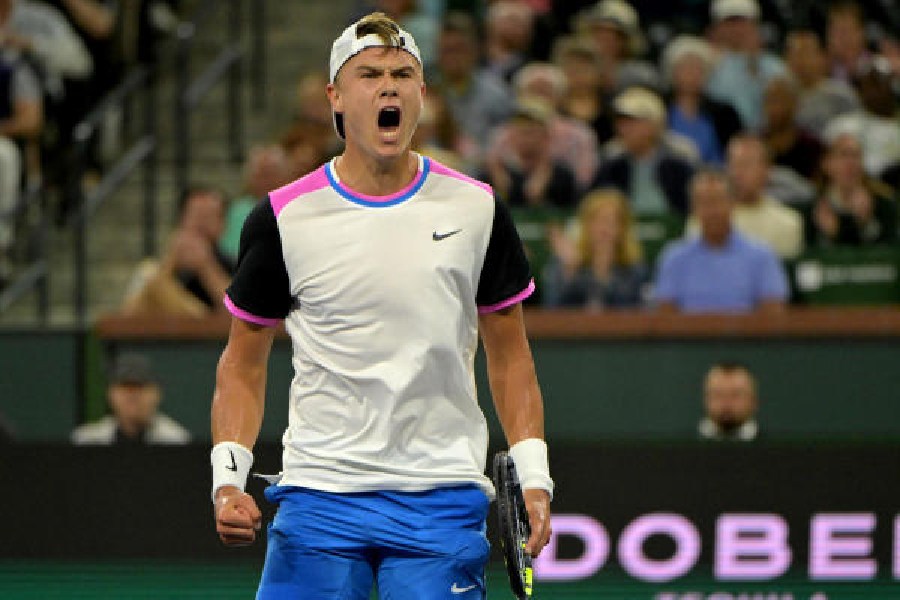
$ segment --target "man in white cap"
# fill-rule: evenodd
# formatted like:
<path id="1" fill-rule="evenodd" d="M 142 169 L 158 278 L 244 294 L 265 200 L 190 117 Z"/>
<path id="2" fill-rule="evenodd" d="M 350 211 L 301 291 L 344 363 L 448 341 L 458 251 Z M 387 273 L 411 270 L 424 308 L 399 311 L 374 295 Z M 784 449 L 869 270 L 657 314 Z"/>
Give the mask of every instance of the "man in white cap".
<path id="1" fill-rule="evenodd" d="M 762 124 L 762 103 L 765 86 L 772 77 L 787 72 L 784 63 L 775 55 L 764 50 L 759 24 L 760 11 L 756 0 L 715 0 L 711 5 L 711 14 L 715 30 L 715 39 L 723 52 L 707 84 L 707 89 L 711 96 L 732 105 L 739 114 L 746 129 L 758 132 Z"/>
<path id="2" fill-rule="evenodd" d="M 613 102 L 616 136 L 613 146 L 621 151 L 603 162 L 594 183 L 594 188 L 612 187 L 621 191 L 629 198 L 632 210 L 639 215 L 686 215 L 688 207 L 687 187 L 694 170 L 693 165 L 676 145 L 681 143 L 681 135 L 673 143 L 664 137 L 666 126 L 666 108 L 658 95 L 644 88 L 632 87 L 617 96 Z"/>
<path id="3" fill-rule="evenodd" d="M 350 25 L 332 45 L 328 91 L 337 130 L 347 143 L 343 154 L 295 182 L 270 193 L 250 214 L 243 229 L 237 272 L 224 300 L 233 317 L 229 340 L 220 360 L 212 409 L 212 490 L 218 534 L 228 546 L 253 542 L 262 517 L 253 499 L 243 491 L 262 417 L 267 363 L 276 328 L 283 321 L 292 341 L 294 371 L 281 479 L 266 489 L 266 498 L 280 507 L 268 531 L 268 550 L 257 598 L 367 599 L 376 580 L 380 597 L 394 599 L 485 598 L 484 567 L 489 555 L 484 522 L 493 488 L 485 474 L 487 427 L 476 398 L 473 365 L 479 331 L 484 345 L 494 401 L 520 475 L 533 533 L 525 550 L 536 557 L 549 538 L 549 503 L 553 488 L 543 436 L 543 405 L 523 325 L 521 301 L 533 291 L 533 280 L 509 213 L 486 185 L 410 151 L 410 141 L 420 115 L 425 87 L 418 49 L 412 37 L 379 12 Z"/>

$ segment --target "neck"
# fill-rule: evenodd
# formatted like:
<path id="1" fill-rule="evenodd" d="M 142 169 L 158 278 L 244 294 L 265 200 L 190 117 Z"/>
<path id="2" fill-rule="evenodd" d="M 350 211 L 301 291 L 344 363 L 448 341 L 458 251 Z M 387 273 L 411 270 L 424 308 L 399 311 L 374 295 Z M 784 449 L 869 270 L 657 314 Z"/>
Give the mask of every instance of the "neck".
<path id="1" fill-rule="evenodd" d="M 389 195 L 402 189 L 414 178 L 418 170 L 418 157 L 411 150 L 406 150 L 396 157 L 386 158 L 376 158 L 361 152 L 358 147 L 348 144 L 343 154 L 338 157 L 334 167 L 338 177 L 343 184 L 355 191 L 366 195 L 379 196 Z"/>
<path id="2" fill-rule="evenodd" d="M 125 437 L 132 439 L 138 438 L 146 428 L 148 424 L 134 421 L 119 421 L 118 428 Z"/>
<path id="3" fill-rule="evenodd" d="M 762 193 L 756 192 L 751 192 L 739 195 L 737 199 L 739 204 L 752 207 L 757 205 L 761 203 L 763 197 Z"/>
<path id="4" fill-rule="evenodd" d="M 720 232 L 703 232 L 703 239 L 706 244 L 712 247 L 721 247 L 725 245 L 728 239 L 730 233 L 730 229 Z"/>
<path id="5" fill-rule="evenodd" d="M 804 90 L 812 90 L 818 86 L 819 84 L 826 76 L 823 72 L 822 74 L 809 74 L 803 77 L 798 77 L 797 80 L 800 86 Z"/>
<path id="6" fill-rule="evenodd" d="M 631 154 L 635 160 L 645 160 L 651 158 L 656 148 L 655 144 L 641 148 L 632 149 Z"/>
<path id="7" fill-rule="evenodd" d="M 776 129 L 771 129 L 766 132 L 766 138 L 769 145 L 780 151 L 786 150 L 794 143 L 797 137 L 797 129 L 793 123 L 789 123 Z"/>
<path id="8" fill-rule="evenodd" d="M 692 114 L 696 113 L 699 106 L 700 96 L 699 92 L 687 91 L 679 91 L 676 96 L 676 103 L 681 110 L 687 113 Z"/>

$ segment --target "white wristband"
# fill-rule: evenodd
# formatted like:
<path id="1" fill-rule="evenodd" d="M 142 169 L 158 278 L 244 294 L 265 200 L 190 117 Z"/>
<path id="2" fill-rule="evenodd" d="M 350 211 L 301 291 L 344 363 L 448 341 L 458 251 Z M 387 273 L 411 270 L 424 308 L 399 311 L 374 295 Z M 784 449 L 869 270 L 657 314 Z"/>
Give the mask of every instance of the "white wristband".
<path id="1" fill-rule="evenodd" d="M 548 452 L 546 443 L 542 440 L 537 438 L 529 438 L 518 442 L 509 448 L 509 454 L 513 459 L 522 489 L 542 489 L 548 492 L 552 500 L 554 488 L 554 483 L 549 474 Z"/>
<path id="2" fill-rule="evenodd" d="M 244 446 L 231 441 L 217 443 L 212 449 L 210 456 L 212 468 L 212 498 L 214 503 L 216 493 L 220 487 L 231 485 L 239 488 L 242 492 L 245 488 L 246 480 L 254 460 L 252 452 Z"/>

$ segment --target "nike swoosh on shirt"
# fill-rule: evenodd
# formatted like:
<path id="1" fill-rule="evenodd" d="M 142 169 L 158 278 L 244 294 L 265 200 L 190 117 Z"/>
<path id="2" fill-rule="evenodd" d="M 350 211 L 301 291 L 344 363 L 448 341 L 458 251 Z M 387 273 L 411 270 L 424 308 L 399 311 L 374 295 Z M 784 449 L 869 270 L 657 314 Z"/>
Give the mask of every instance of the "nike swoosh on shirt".
<path id="1" fill-rule="evenodd" d="M 456 594 L 461 594 L 471 590 L 477 586 L 474 584 L 467 587 L 458 587 L 458 585 L 455 581 L 451 587 L 451 593 Z"/>
<path id="2" fill-rule="evenodd" d="M 457 229 L 449 232 L 441 233 L 434 231 L 432 237 L 433 241 L 440 241 L 461 232 L 461 229 Z"/>

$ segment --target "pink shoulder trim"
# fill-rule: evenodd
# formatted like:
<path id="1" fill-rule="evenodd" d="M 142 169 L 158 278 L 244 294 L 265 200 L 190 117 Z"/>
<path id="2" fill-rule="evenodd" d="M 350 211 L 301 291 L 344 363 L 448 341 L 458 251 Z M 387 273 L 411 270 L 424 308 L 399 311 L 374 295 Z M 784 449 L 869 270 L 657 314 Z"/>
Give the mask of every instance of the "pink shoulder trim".
<path id="1" fill-rule="evenodd" d="M 493 191 L 491 185 L 454 170 L 432 159 L 431 164 L 432 173 L 447 176 L 479 187 L 487 192 L 493 197 Z"/>
<path id="2" fill-rule="evenodd" d="M 269 193 L 269 197 L 276 219 L 284 207 L 299 196 L 310 193 L 328 186 L 329 184 L 325 171 L 323 166 L 291 183 Z"/>

